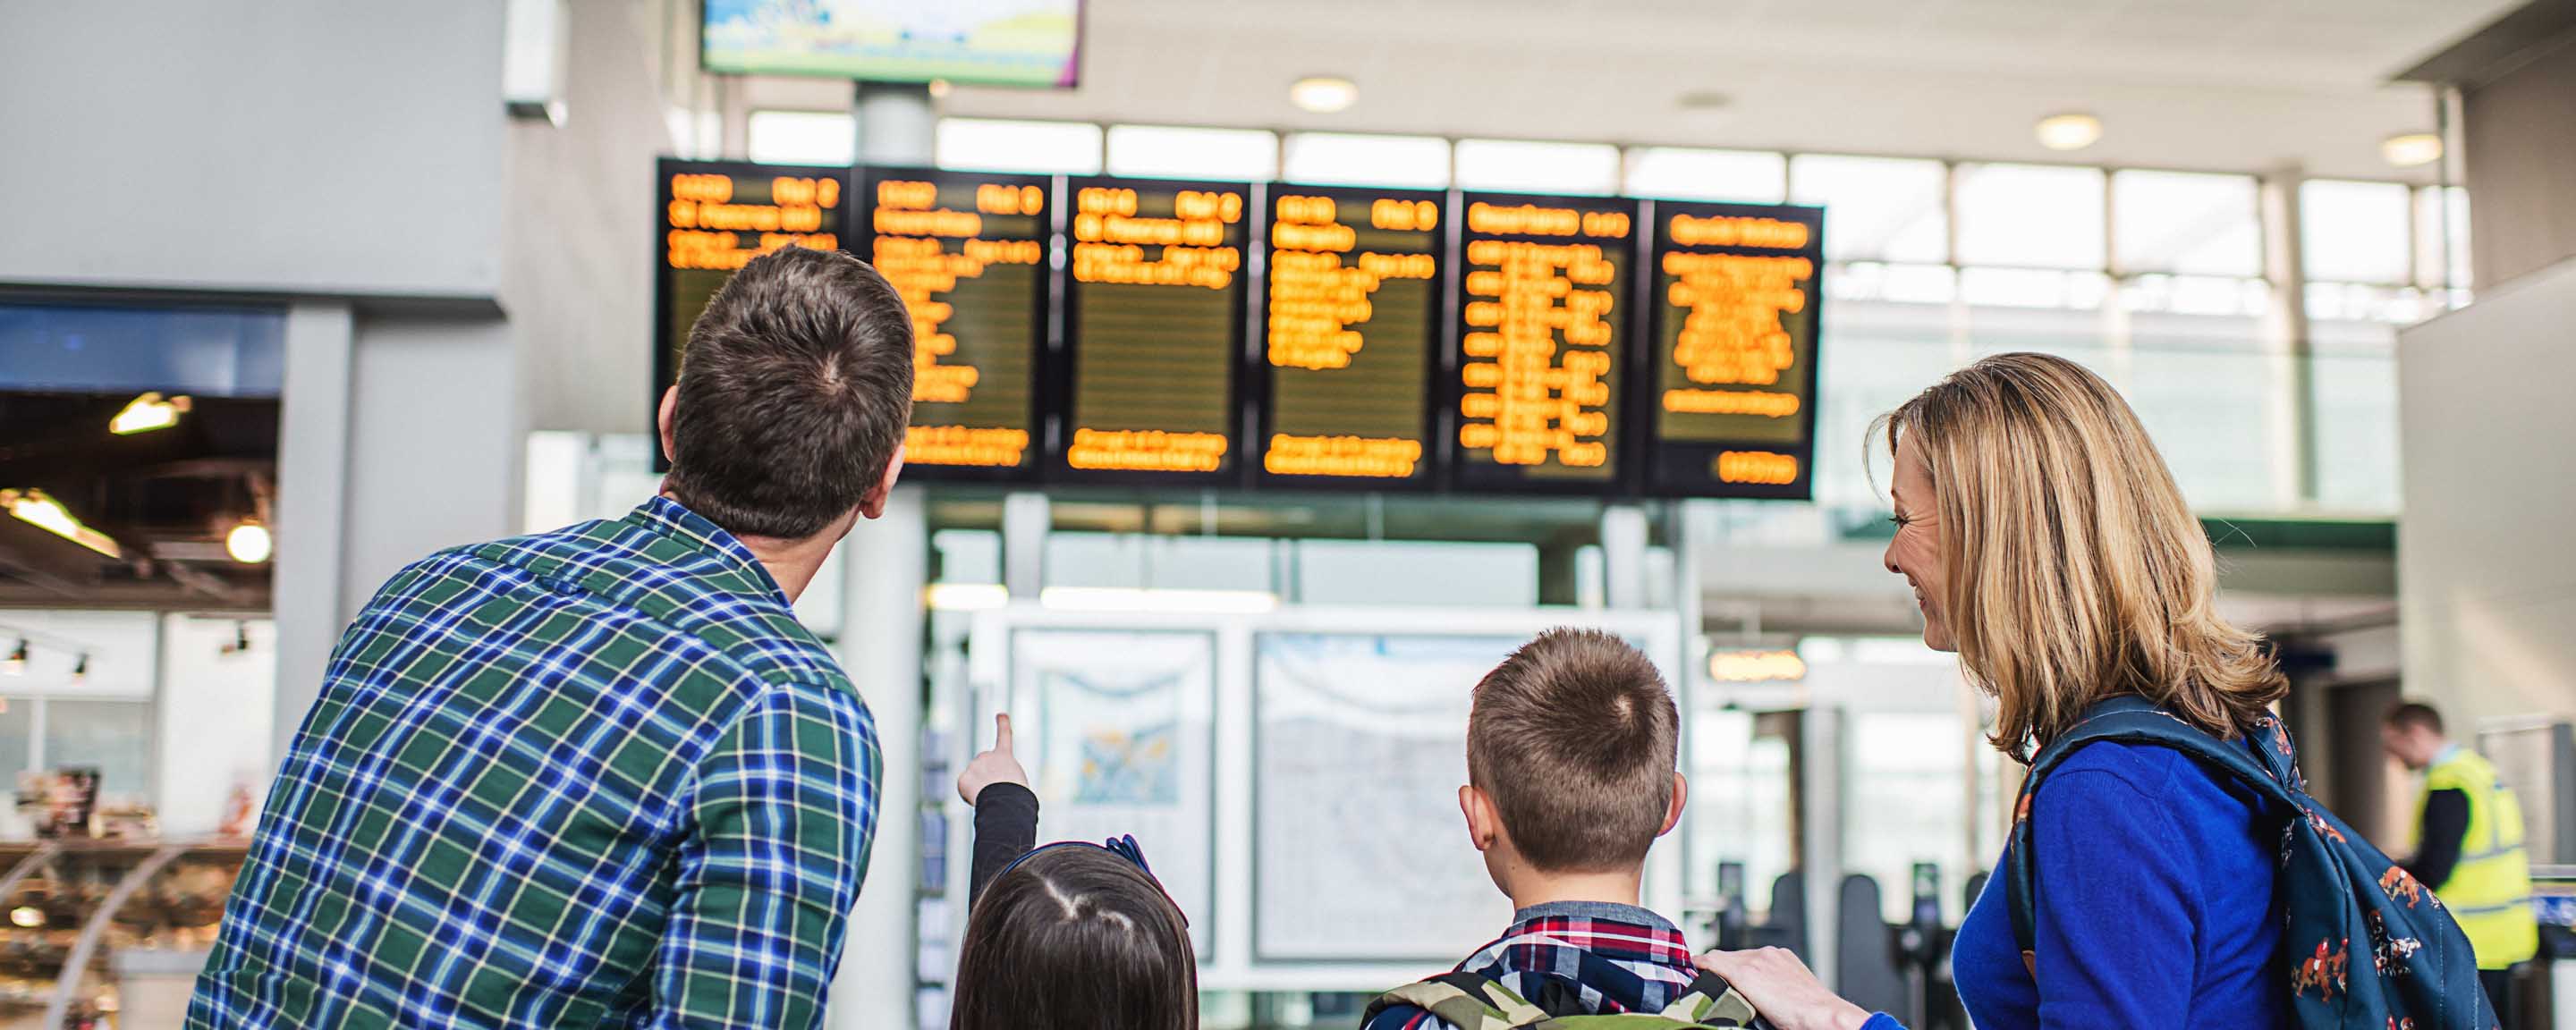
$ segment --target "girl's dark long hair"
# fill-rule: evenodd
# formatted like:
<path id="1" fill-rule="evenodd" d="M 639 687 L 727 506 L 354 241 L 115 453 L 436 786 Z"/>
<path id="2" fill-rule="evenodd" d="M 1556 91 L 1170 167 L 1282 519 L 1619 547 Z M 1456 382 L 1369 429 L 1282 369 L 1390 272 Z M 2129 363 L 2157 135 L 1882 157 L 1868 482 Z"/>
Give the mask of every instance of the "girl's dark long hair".
<path id="1" fill-rule="evenodd" d="M 1130 862 L 1105 849 L 1066 847 L 1035 855 L 993 882 L 975 903 L 962 944 L 950 1022 L 951 1030 L 1197 1030 L 1196 958 L 1184 918 L 1157 883 Z"/>

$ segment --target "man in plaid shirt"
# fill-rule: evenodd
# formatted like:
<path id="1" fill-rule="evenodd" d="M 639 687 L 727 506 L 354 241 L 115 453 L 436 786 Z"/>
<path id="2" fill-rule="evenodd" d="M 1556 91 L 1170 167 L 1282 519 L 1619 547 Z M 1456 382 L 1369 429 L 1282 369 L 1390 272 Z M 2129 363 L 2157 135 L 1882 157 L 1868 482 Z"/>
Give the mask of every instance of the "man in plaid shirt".
<path id="1" fill-rule="evenodd" d="M 789 608 L 854 521 L 880 513 L 897 472 L 910 402 L 913 338 L 904 302 L 875 270 L 848 255 L 791 248 L 752 260 L 714 298 L 693 330 L 679 384 L 663 398 L 659 420 L 673 467 L 662 494 L 621 519 L 442 552 L 400 571 L 346 630 L 280 773 L 188 1015 L 191 1028 L 554 1027 L 810 1028 L 819 1024 L 878 815 L 879 752 L 869 711 L 832 657 Z"/>
<path id="2" fill-rule="evenodd" d="M 1512 927 L 1458 966 L 1448 985 L 1427 982 L 1373 1003 L 1363 1030 L 1484 1030 L 1479 1026 L 1456 1026 L 1429 1012 L 1426 1000 L 1494 983 L 1548 1015 L 1656 1014 L 1688 997 L 1699 975 L 1680 930 L 1639 903 L 1644 865 L 1653 841 L 1679 822 L 1687 785 L 1677 770 L 1677 708 L 1651 660 L 1617 637 L 1599 631 L 1559 629 L 1542 634 L 1516 651 L 1475 686 L 1467 742 L 1470 784 L 1460 788 L 1460 802 L 1472 843 L 1483 853 L 1490 877 L 1518 909 Z"/>

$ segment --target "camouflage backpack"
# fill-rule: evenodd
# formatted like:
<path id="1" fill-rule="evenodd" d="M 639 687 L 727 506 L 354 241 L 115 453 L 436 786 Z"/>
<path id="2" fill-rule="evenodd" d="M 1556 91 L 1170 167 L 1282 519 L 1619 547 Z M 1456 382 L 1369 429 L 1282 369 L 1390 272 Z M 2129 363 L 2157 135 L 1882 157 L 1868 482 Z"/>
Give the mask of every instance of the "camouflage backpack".
<path id="1" fill-rule="evenodd" d="M 1772 1030 L 1771 1024 L 1759 1017 L 1746 999 L 1722 978 L 1702 972 L 1679 998 L 1658 1014 L 1555 1014 L 1525 1000 L 1500 983 L 1472 972 L 1455 972 L 1411 984 L 1380 996 L 1369 1005 L 1362 1026 L 1386 1009 L 1398 1006 L 1418 1007 L 1459 1030 Z"/>
<path id="2" fill-rule="evenodd" d="M 2004 882 L 2017 943 L 2030 964 L 2035 932 L 2035 876 L 2030 811 L 2040 783 L 2058 764 L 2086 744 L 2105 740 L 2172 748 L 2262 798 L 2282 822 L 2273 914 L 2284 921 L 2279 989 L 2289 993 L 2292 1024 L 2304 1030 L 2491 1030 L 2499 1025 L 2479 982 L 2470 943 L 2430 888 L 2423 886 L 2307 794 L 2290 738 L 2277 718 L 2265 717 L 2251 735 L 2253 744 L 2223 742 L 2131 695 L 2097 703 L 2079 724 L 2039 753 L 2021 790 Z"/>

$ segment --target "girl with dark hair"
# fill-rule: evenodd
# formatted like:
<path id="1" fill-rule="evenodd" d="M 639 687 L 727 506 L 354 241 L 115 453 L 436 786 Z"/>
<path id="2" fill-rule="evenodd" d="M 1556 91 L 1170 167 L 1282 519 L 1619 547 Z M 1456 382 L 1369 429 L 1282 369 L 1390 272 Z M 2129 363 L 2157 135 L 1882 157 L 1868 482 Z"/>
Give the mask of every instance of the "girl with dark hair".
<path id="1" fill-rule="evenodd" d="M 1197 1030 L 1196 961 L 1184 916 L 1151 873 L 1132 837 L 1121 837 L 1103 846 L 1071 841 L 1034 848 L 1038 803 L 1013 752 L 1009 716 L 997 716 L 997 746 L 974 757 L 959 778 L 960 796 L 976 810 L 969 920 L 961 948 L 950 1022 L 951 1030 Z"/>

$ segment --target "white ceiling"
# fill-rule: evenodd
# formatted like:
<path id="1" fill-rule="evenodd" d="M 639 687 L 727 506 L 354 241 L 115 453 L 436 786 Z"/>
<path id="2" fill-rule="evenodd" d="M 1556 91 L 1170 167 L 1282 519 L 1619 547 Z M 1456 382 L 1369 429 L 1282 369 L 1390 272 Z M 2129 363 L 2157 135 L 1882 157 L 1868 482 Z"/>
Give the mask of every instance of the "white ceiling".
<path id="1" fill-rule="evenodd" d="M 1090 0 L 1083 88 L 1063 93 L 958 88 L 944 103 L 948 114 L 1542 138 L 2238 170 L 2303 166 L 2311 175 L 2430 179 L 2430 169 L 2398 171 L 2377 156 L 2384 136 L 2432 128 L 2434 99 L 2426 87 L 2383 80 L 2518 4 L 2519 0 Z M 2031 127 L 2042 115 L 2086 110 L 2104 118 L 2104 140 L 2071 157 L 2038 148 Z M 1360 104 L 1338 115 L 1307 115 L 1287 103 L 1287 84 L 1309 74 L 1346 75 L 1361 84 Z M 1718 111 L 1682 110 L 1681 94 L 1714 90 L 1733 99 Z"/>

